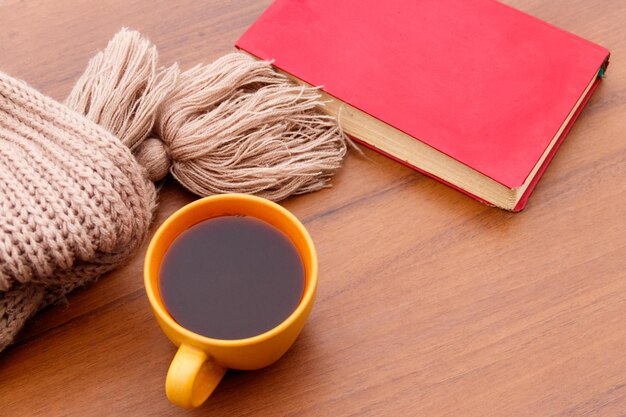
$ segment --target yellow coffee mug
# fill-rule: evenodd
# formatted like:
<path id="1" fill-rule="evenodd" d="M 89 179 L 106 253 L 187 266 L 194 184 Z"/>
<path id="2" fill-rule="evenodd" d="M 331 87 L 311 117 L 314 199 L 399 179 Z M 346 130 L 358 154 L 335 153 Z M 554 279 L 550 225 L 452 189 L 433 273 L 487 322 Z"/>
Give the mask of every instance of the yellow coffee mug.
<path id="1" fill-rule="evenodd" d="M 144 282 L 148 298 L 158 323 L 169 339 L 179 348 L 170 366 L 166 379 L 166 393 L 169 400 L 180 406 L 188 408 L 199 406 L 209 397 L 223 376 L 227 369 L 252 370 L 267 366 L 279 359 L 293 343 L 301 331 L 313 305 L 317 287 L 318 263 L 315 247 L 307 231 L 297 218 L 281 206 L 263 198 L 241 194 L 223 194 L 200 199 L 183 207 L 170 216 L 157 230 L 148 247 L 144 267 Z M 223 215 L 246 215 L 264 221 L 285 233 L 293 243 L 301 256 L 305 272 L 305 284 L 302 298 L 298 306 L 288 318 L 269 331 L 249 338 L 236 340 L 224 340 L 209 338 L 195 333 L 179 325 L 168 312 L 163 303 L 159 289 L 159 271 L 162 259 L 171 244 L 182 232 L 201 221 Z"/>

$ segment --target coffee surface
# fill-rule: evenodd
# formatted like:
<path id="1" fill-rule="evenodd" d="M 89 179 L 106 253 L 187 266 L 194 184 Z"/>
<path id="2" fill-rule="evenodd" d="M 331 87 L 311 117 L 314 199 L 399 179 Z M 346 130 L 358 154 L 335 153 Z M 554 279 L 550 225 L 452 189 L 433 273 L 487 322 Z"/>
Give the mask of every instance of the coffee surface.
<path id="1" fill-rule="evenodd" d="M 266 332 L 284 321 L 297 307 L 303 294 L 305 279 L 304 269 L 301 258 L 296 248 L 286 235 L 272 226 L 255 218 L 242 216 L 222 216 L 203 221 L 189 228 L 176 238 L 167 251 L 161 264 L 159 279 L 161 296 L 167 310 L 180 325 L 200 335 L 218 339 L 239 339 L 251 337 Z"/>

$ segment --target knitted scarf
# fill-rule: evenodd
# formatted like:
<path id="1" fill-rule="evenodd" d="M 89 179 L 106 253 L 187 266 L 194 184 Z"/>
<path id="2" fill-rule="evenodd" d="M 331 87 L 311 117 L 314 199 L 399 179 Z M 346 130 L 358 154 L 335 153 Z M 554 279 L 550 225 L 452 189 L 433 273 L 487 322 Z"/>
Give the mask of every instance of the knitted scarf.
<path id="1" fill-rule="evenodd" d="M 335 121 L 318 110 L 323 104 L 315 88 L 294 85 L 273 70 L 269 63 L 258 61 L 242 53 L 229 54 L 209 65 L 200 65 L 182 73 L 177 65 L 160 69 L 156 48 L 137 32 L 123 29 L 90 62 L 63 105 L 0 71 L 0 351 L 10 344 L 26 321 L 40 309 L 59 300 L 74 289 L 86 285 L 124 262 L 144 242 L 158 202 L 155 182 L 170 174 L 189 191 L 202 196 L 218 193 L 239 192 L 256 194 L 276 201 L 294 195 L 324 188 L 344 157 L 347 141 Z"/>

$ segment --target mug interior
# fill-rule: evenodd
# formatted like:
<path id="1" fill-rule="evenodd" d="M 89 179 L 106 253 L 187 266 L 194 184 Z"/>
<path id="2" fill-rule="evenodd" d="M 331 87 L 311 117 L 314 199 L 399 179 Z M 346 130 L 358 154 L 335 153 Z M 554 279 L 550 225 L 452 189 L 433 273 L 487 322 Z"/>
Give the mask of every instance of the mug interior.
<path id="1" fill-rule="evenodd" d="M 151 240 L 146 256 L 144 269 L 146 292 L 156 314 L 169 325 L 185 336 L 207 344 L 230 346 L 246 344 L 265 339 L 287 326 L 297 318 L 314 296 L 317 279 L 317 259 L 316 252 L 309 234 L 297 218 L 281 206 L 263 198 L 242 194 L 223 194 L 200 199 L 185 206 L 174 213 L 161 225 Z M 210 338 L 193 332 L 179 325 L 168 312 L 161 298 L 159 284 L 159 272 L 162 260 L 173 241 L 184 231 L 203 220 L 227 215 L 241 215 L 250 216 L 270 224 L 285 234 L 295 246 L 302 259 L 305 275 L 304 291 L 299 304 L 289 317 L 272 329 L 264 333 L 244 339 L 225 340 Z"/>

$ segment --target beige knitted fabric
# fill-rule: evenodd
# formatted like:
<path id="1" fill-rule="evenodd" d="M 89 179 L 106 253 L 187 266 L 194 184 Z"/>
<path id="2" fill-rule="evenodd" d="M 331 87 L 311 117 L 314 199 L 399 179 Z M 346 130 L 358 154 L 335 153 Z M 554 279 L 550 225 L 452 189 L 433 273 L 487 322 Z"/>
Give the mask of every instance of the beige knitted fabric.
<path id="1" fill-rule="evenodd" d="M 6 291 L 0 299 L 0 350 L 10 342 L 25 320 L 46 304 L 56 301 L 74 288 L 117 266 L 142 242 L 148 229 L 156 199 L 154 185 L 143 177 L 143 170 L 127 147 L 108 131 L 66 107 L 5 74 L 0 73 L 0 219 L 0 291 Z"/>
<path id="2" fill-rule="evenodd" d="M 95 56 L 63 105 L 45 96 L 20 81 L 0 72 L 0 351 L 10 344 L 27 319 L 41 308 L 64 297 L 69 292 L 92 281 L 124 262 L 145 239 L 157 198 L 153 182 L 171 173 L 184 187 L 199 195 L 227 192 L 251 192 L 275 200 L 325 187 L 346 153 L 346 139 L 334 120 L 318 112 L 319 96 L 315 88 L 296 87 L 272 70 L 268 62 L 259 62 L 241 53 L 230 54 L 210 65 L 200 66 L 181 73 L 176 65 L 159 69 L 156 48 L 135 31 L 123 30 L 111 40 L 107 48 Z"/>

